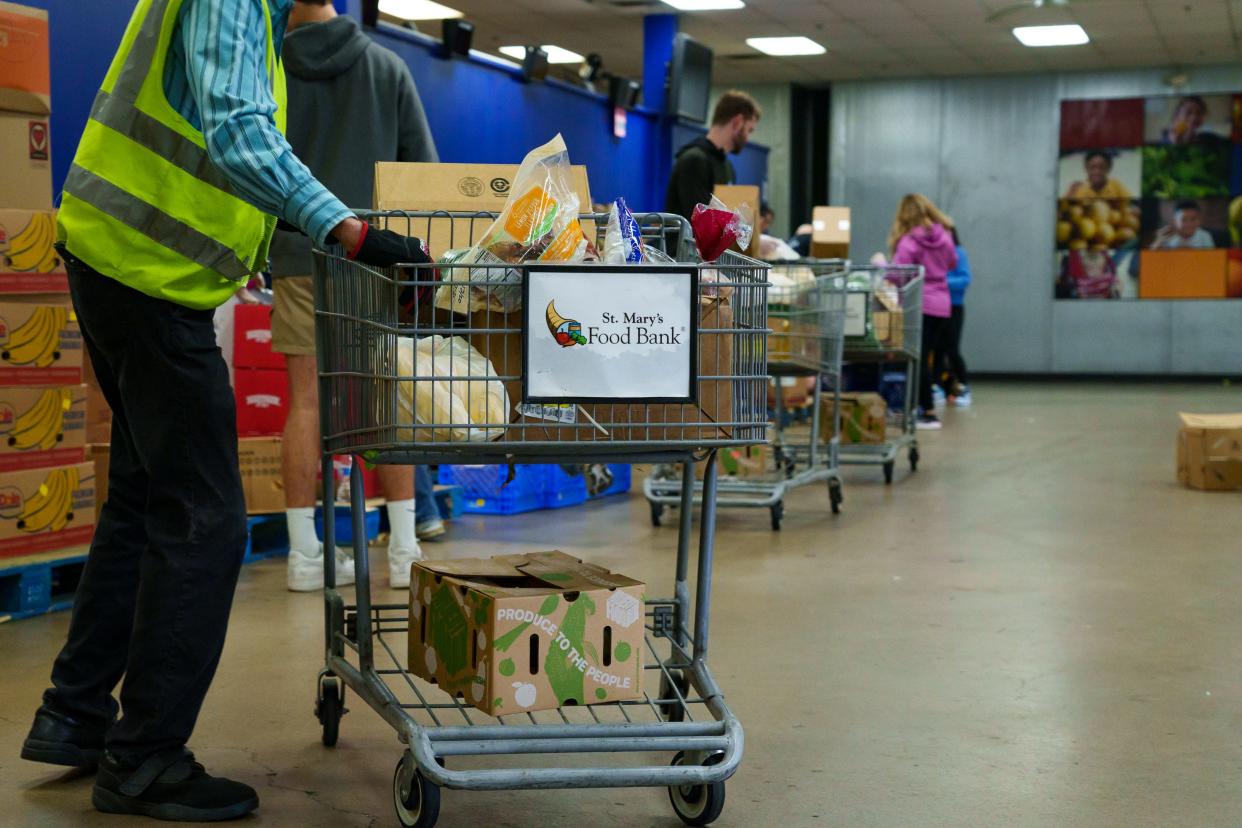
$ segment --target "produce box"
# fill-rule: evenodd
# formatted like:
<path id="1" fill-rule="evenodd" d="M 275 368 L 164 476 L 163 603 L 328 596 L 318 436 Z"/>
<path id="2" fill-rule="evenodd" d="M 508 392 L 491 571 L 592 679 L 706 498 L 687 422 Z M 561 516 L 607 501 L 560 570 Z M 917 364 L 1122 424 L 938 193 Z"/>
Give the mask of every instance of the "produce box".
<path id="1" fill-rule="evenodd" d="M 277 437 L 239 438 L 238 448 L 239 464 L 248 514 L 265 514 L 283 512 L 286 506 L 283 485 L 281 453 L 281 440 Z"/>
<path id="2" fill-rule="evenodd" d="M 64 263 L 54 246 L 56 231 L 55 211 L 0 209 L 0 294 L 68 294 L 68 281 Z"/>
<path id="3" fill-rule="evenodd" d="M 557 551 L 437 562 L 418 562 L 413 565 L 410 605 L 409 670 L 490 715 L 530 712 L 574 704 L 583 705 L 640 698 L 644 639 L 644 584 Z"/>
<path id="4" fill-rule="evenodd" d="M 50 304 L 39 301 L 10 300 L 0 303 L 0 385 L 76 385 L 82 382 L 83 360 L 83 342 L 73 309 L 68 303 Z"/>
<path id="5" fill-rule="evenodd" d="M 879 444 L 885 441 L 887 434 L 887 403 L 883 397 L 873 392 L 844 392 L 840 394 L 841 404 L 840 439 L 842 443 L 860 443 Z M 826 396 L 821 401 L 820 440 L 826 442 L 831 436 L 831 425 L 834 414 L 832 397 Z"/>
<path id="6" fill-rule="evenodd" d="M 871 318 L 876 341 L 896 350 L 904 346 L 904 312 L 898 308 L 897 310 L 875 310 Z"/>
<path id="7" fill-rule="evenodd" d="M 86 440 L 88 444 L 102 444 L 111 442 L 112 411 L 100 388 L 93 369 L 92 360 L 88 357 L 83 360 L 83 372 L 86 391 Z"/>
<path id="8" fill-rule="evenodd" d="M 1203 415 L 1180 413 L 1181 425 L 1178 436 L 1177 467 L 1179 483 L 1195 489 L 1221 491 L 1242 488 L 1242 414 Z"/>
<path id="9" fill-rule="evenodd" d="M 8 2 L 0 2 L 0 65 L 5 69 L 0 74 L 0 134 L 0 189 L 5 207 L 50 210 L 52 206 L 49 116 L 50 112 L 50 60 L 48 11 Z"/>
<path id="10" fill-rule="evenodd" d="M 234 306 L 233 349 L 233 366 L 238 369 L 285 369 L 285 355 L 272 351 L 272 333 L 271 328 L 272 306 L 263 304 L 238 304 Z"/>
<path id="11" fill-rule="evenodd" d="M 94 463 L 96 479 L 96 507 L 95 511 L 97 524 L 103 507 L 107 500 L 108 484 L 108 478 L 110 466 L 110 444 L 91 444 L 88 449 L 88 459 Z"/>
<path id="12" fill-rule="evenodd" d="M 237 414 L 237 427 L 239 436 L 273 436 L 283 433 L 288 411 L 288 374 L 282 369 L 239 369 L 234 373 L 234 390 Z"/>
<path id="13" fill-rule="evenodd" d="M 765 445 L 756 445 L 739 448 L 730 448 L 722 450 L 720 454 L 721 472 L 742 479 L 756 479 L 765 477 L 774 471 L 771 446 Z"/>
<path id="14" fill-rule="evenodd" d="M 40 468 L 6 472 L 0 487 L 0 558 L 32 554 L 87 544 L 92 538 L 95 519 L 95 472 L 93 463 L 85 462 L 54 468 Z"/>
<path id="15" fill-rule="evenodd" d="M 86 453 L 86 386 L 50 387 L 18 386 L 0 388 L 0 439 L 0 471 L 49 467 L 84 462 Z"/>

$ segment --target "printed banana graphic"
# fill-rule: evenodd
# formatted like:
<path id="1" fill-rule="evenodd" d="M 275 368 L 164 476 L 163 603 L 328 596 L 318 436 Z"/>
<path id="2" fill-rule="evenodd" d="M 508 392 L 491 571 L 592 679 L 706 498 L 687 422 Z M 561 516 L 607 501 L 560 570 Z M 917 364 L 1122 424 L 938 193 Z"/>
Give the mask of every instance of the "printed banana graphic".
<path id="1" fill-rule="evenodd" d="M 13 365 L 32 365 L 36 367 L 48 367 L 59 358 L 60 333 L 69 317 L 65 308 L 40 306 L 36 308 L 28 320 L 20 327 L 12 331 L 8 341 L 0 352 L 0 359 Z"/>
<path id="2" fill-rule="evenodd" d="M 8 265 L 12 270 L 27 272 L 51 272 L 61 263 L 54 247 L 56 229 L 54 216 L 47 213 L 34 213 L 30 222 L 20 233 L 12 238 L 7 256 Z"/>
<path id="3" fill-rule="evenodd" d="M 59 531 L 67 525 L 72 516 L 73 491 L 78 487 L 78 469 L 70 467 L 51 471 L 35 496 L 26 501 L 24 510 L 18 520 L 17 527 L 24 532 L 33 533 L 44 531 Z"/>
<path id="4" fill-rule="evenodd" d="M 72 392 L 68 389 L 48 389 L 42 394 L 37 403 L 16 419 L 8 438 L 8 444 L 20 450 L 48 450 L 56 447 L 63 437 L 64 425 L 64 415 L 72 406 Z"/>

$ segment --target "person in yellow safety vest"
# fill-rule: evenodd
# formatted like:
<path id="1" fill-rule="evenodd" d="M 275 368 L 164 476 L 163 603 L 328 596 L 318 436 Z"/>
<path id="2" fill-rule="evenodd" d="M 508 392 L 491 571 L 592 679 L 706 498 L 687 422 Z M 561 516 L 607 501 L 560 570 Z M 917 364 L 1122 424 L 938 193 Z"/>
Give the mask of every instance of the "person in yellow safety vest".
<path id="1" fill-rule="evenodd" d="M 324 188 L 295 156 L 283 136 L 285 89 L 280 50 L 293 0 L 139 0 L 99 93 L 64 185 L 57 234 L 85 347 L 113 417 L 108 493 L 76 597 L 67 643 L 53 665 L 51 684 L 21 750 L 24 759 L 98 770 L 91 801 L 100 811 L 174 820 L 220 820 L 241 817 L 259 806 L 256 792 L 241 782 L 209 776 L 186 747 L 218 663 L 246 541 L 246 513 L 239 470 L 233 394 L 213 330 L 212 311 L 267 263 L 267 250 L 278 219 L 322 244 L 333 240 L 359 261 L 376 266 L 427 262 L 421 241 L 369 226 Z M 120 719 L 113 691 L 122 678 Z"/>

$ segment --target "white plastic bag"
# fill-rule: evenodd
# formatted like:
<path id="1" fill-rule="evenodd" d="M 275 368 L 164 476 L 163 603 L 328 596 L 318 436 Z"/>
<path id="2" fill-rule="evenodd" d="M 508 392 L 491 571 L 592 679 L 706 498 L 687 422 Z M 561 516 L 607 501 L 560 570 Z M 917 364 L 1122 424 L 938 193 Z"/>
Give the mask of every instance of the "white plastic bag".
<path id="1" fill-rule="evenodd" d="M 398 345 L 398 369 L 401 376 L 435 377 L 435 380 L 401 381 L 398 386 L 399 424 L 435 425 L 439 427 L 414 429 L 414 440 L 421 442 L 488 442 L 502 437 L 510 417 L 509 400 L 504 386 L 490 362 L 463 337 L 432 336 L 416 341 L 409 338 L 400 339 Z"/>

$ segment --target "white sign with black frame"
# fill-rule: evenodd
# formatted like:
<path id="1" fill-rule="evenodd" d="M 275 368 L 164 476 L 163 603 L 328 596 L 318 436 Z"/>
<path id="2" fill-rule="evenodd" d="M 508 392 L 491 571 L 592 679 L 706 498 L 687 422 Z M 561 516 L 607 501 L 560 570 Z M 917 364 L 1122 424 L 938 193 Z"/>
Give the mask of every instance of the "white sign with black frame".
<path id="1" fill-rule="evenodd" d="M 697 401 L 697 269 L 677 265 L 655 266 L 564 265 L 560 266 L 529 266 L 525 274 L 523 391 L 525 403 L 693 403 Z"/>

